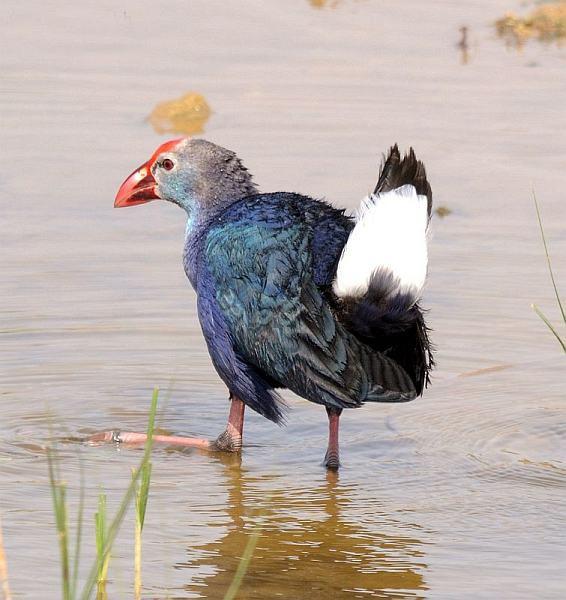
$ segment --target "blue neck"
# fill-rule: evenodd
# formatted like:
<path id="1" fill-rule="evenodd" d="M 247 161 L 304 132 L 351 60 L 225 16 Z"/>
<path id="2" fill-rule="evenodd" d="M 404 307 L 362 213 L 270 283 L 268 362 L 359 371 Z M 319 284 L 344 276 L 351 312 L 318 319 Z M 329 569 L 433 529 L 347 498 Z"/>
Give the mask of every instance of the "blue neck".
<path id="1" fill-rule="evenodd" d="M 203 240 L 205 239 L 209 228 L 230 205 L 238 201 L 238 196 L 235 197 L 225 197 L 207 210 L 204 210 L 200 207 L 195 207 L 190 211 L 185 208 L 187 216 L 183 257 L 183 263 L 186 274 L 192 285 L 196 290 L 198 267 L 198 257 Z"/>
<path id="2" fill-rule="evenodd" d="M 185 230 L 185 243 L 191 235 L 195 227 L 195 220 L 194 215 L 190 214 L 189 214 L 187 218 L 187 220 Z"/>

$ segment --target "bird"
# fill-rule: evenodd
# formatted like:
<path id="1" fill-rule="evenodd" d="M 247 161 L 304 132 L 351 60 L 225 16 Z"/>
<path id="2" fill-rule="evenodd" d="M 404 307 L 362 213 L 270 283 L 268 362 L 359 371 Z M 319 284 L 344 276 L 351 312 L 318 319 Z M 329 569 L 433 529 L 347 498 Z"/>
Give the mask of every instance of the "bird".
<path id="1" fill-rule="evenodd" d="M 328 443 L 323 465 L 331 471 L 340 468 L 339 425 L 343 409 L 362 407 L 366 402 L 405 403 L 424 393 L 434 366 L 433 349 L 421 299 L 428 268 L 427 243 L 433 197 L 424 166 L 412 148 L 402 156 L 396 143 L 384 154 L 376 185 L 352 216 L 325 201 L 290 192 L 262 193 L 237 153 L 201 138 L 185 137 L 162 143 L 148 161 L 134 171 L 120 186 L 113 206 L 120 208 L 143 204 L 157 199 L 175 204 L 187 213 L 183 260 L 184 271 L 196 293 L 198 316 L 213 366 L 228 389 L 230 405 L 227 427 L 214 441 L 173 436 L 155 436 L 155 441 L 237 453 L 242 447 L 245 406 L 278 425 L 286 422 L 288 407 L 278 391 L 284 388 L 326 409 L 328 420 Z M 143 434 L 114 431 L 110 434 L 113 441 L 136 442 L 146 438 Z"/>

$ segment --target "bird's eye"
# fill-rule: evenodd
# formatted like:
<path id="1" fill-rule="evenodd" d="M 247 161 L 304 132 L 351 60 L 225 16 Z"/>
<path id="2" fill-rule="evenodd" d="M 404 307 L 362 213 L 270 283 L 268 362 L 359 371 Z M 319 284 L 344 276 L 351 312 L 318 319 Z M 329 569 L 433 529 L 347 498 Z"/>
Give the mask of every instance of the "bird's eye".
<path id="1" fill-rule="evenodd" d="M 174 167 L 174 163 L 171 159 L 167 158 L 165 158 L 161 163 L 162 168 L 163 168 L 168 171 L 172 170 Z"/>

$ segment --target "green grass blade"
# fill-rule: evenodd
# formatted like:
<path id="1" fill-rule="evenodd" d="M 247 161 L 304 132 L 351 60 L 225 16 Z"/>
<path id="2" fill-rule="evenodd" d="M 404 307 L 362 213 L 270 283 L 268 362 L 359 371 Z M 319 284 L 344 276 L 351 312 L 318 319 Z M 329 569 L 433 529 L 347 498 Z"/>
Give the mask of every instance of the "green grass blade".
<path id="1" fill-rule="evenodd" d="M 66 485 L 61 481 L 57 455 L 52 448 L 47 448 L 47 454 L 49 481 L 52 497 L 55 516 L 56 527 L 58 536 L 61 564 L 62 584 L 64 600 L 71 600 L 71 586 L 69 564 L 68 531 L 68 524 L 66 504 Z"/>
<path id="2" fill-rule="evenodd" d="M 155 420 L 159 391 L 156 387 L 153 392 L 150 413 L 150 417 L 148 423 L 146 448 L 145 452 L 148 459 L 141 467 L 140 487 L 136 505 L 137 505 L 138 516 L 140 525 L 140 530 L 143 530 L 147 505 L 151 475 L 152 466 L 149 460 L 153 443 L 153 433 L 155 426 Z"/>
<path id="3" fill-rule="evenodd" d="M 114 542 L 120 527 L 124 519 L 128 507 L 132 500 L 135 490 L 135 484 L 130 484 L 125 494 L 114 518 L 108 529 L 108 531 L 102 551 L 95 561 L 90 571 L 82 593 L 80 597 L 86 600 L 90 597 L 98 580 L 99 567 L 100 560 L 104 561 L 110 554 Z"/>
<path id="4" fill-rule="evenodd" d="M 71 591 L 72 589 L 72 597 L 75 598 L 77 593 L 78 577 L 80 558 L 80 554 L 82 542 L 82 531 L 84 511 L 85 491 L 84 478 L 84 474 L 82 460 L 79 455 L 80 488 L 79 497 L 79 502 L 77 518 L 77 528 L 75 542 L 75 550 L 73 560 L 73 569 Z"/>
<path id="5" fill-rule="evenodd" d="M 167 411 L 168 405 L 173 393 L 174 387 L 176 383 L 177 377 L 176 370 L 169 381 L 167 391 L 164 398 L 162 398 L 159 413 L 156 418 L 156 427 L 158 430 Z"/>
<path id="6" fill-rule="evenodd" d="M 134 600 L 139 600 L 141 596 L 141 535 L 142 529 L 140 521 L 140 494 L 138 489 L 136 496 L 136 515 L 134 534 Z M 132 471 L 132 476 L 135 476 L 135 470 Z"/>
<path id="7" fill-rule="evenodd" d="M 155 388 L 153 394 L 152 401 L 148 423 L 147 440 L 145 446 L 144 455 L 138 468 L 133 475 L 131 482 L 124 495 L 115 516 L 107 530 L 103 552 L 104 557 L 109 555 L 128 508 L 130 504 L 135 497 L 138 482 L 144 467 L 149 461 L 153 443 L 153 436 L 159 389 Z M 98 560 L 96 560 L 91 568 L 86 582 L 81 595 L 82 600 L 86 600 L 91 597 L 93 591 L 97 581 L 98 565 Z"/>
<path id="8" fill-rule="evenodd" d="M 532 191 L 536 210 L 537 217 L 540 229 L 544 247 L 548 268 L 555 294 L 561 313 L 564 322 L 566 325 L 566 313 L 563 305 L 561 301 L 557 286 L 555 280 L 553 271 L 549 252 L 545 235 L 539 206 L 534 188 Z M 546 319 L 539 315 L 546 323 L 550 326 Z M 551 328 L 551 329 L 556 336 L 555 330 Z"/>
<path id="9" fill-rule="evenodd" d="M 263 529 L 263 525 L 257 525 L 253 532 L 250 536 L 247 544 L 239 563 L 235 574 L 223 600 L 234 600 L 236 597 L 241 586 L 248 569 L 259 538 Z"/>
<path id="10" fill-rule="evenodd" d="M 98 509 L 95 515 L 95 533 L 96 545 L 97 567 L 97 582 L 100 586 L 106 582 L 110 556 L 109 552 L 105 554 L 106 544 L 106 532 L 107 528 L 106 521 L 106 494 L 100 491 L 98 505 Z"/>
<path id="11" fill-rule="evenodd" d="M 142 584 L 141 571 L 142 543 L 141 539 L 144 525 L 146 512 L 151 478 L 152 464 L 150 460 L 153 441 L 153 435 L 157 410 L 157 404 L 159 391 L 156 387 L 153 392 L 150 416 L 148 423 L 147 437 L 145 453 L 147 458 L 140 467 L 140 484 L 137 490 L 135 503 L 136 509 L 135 538 L 134 536 L 134 596 L 135 600 L 139 600 L 141 597 Z"/>
<path id="12" fill-rule="evenodd" d="M 536 313 L 547 326 L 554 335 L 560 344 L 564 352 L 566 353 L 566 343 L 560 336 L 556 330 L 550 322 L 538 307 L 534 304 L 530 305 Z"/>
<path id="13" fill-rule="evenodd" d="M 148 462 L 143 465 L 140 477 L 140 486 L 136 505 L 140 526 L 140 530 L 143 530 L 147 505 L 151 475 L 152 466 L 151 462 Z"/>
<path id="14" fill-rule="evenodd" d="M 141 574 L 141 528 L 138 515 L 136 514 L 135 532 L 134 541 L 134 600 L 140 600 L 141 598 L 142 583 Z"/>
<path id="15" fill-rule="evenodd" d="M 145 446 L 144 457 L 148 459 L 152 451 L 153 441 L 153 433 L 154 433 L 157 408 L 159 393 L 159 388 L 155 387 L 153 391 L 148 421 L 147 434 L 147 440 Z"/>
<path id="16" fill-rule="evenodd" d="M 104 560 L 108 557 L 120 527 L 124 519 L 127 509 L 133 498 L 135 490 L 135 482 L 137 482 L 137 475 L 133 482 L 128 488 L 124 496 L 116 514 L 109 528 L 101 553 L 91 568 L 80 598 L 86 599 L 90 598 L 98 579 L 99 560 Z"/>

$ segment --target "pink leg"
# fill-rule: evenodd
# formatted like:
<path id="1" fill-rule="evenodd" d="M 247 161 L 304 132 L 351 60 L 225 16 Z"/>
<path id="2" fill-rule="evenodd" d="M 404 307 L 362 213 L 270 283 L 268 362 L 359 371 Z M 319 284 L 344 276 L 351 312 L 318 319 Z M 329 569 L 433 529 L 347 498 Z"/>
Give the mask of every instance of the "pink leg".
<path id="1" fill-rule="evenodd" d="M 193 447 L 216 451 L 238 452 L 241 448 L 243 430 L 245 405 L 243 401 L 231 394 L 231 406 L 226 430 L 214 441 L 198 438 L 163 435 L 153 435 L 153 442 L 184 447 Z M 131 432 L 108 431 L 93 435 L 89 439 L 89 443 L 115 442 L 130 445 L 143 445 L 147 439 L 147 434 Z"/>
<path id="2" fill-rule="evenodd" d="M 339 454 L 339 419 L 343 409 L 332 408 L 328 407 L 326 409 L 329 421 L 329 431 L 328 446 L 324 461 L 324 465 L 331 470 L 336 470 L 340 467 Z"/>
<path id="3" fill-rule="evenodd" d="M 231 403 L 228 421 L 225 431 L 211 444 L 214 449 L 232 452 L 236 452 L 240 451 L 242 444 L 245 405 L 244 402 L 235 396 L 231 395 Z"/>

